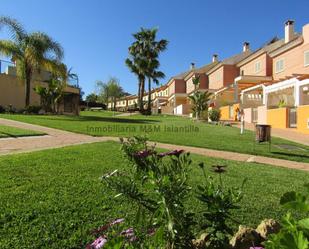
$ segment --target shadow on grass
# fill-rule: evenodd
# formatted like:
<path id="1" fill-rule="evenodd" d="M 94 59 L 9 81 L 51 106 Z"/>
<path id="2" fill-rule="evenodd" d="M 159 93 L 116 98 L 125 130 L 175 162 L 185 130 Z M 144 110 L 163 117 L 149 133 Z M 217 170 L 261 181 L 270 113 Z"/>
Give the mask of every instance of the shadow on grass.
<path id="1" fill-rule="evenodd" d="M 270 152 L 273 154 L 281 155 L 285 156 L 289 156 L 287 157 L 291 156 L 300 158 L 309 159 L 309 156 L 304 154 L 296 154 L 284 152 L 280 152 L 276 151 L 274 152 Z"/>
<path id="2" fill-rule="evenodd" d="M 67 118 L 62 118 L 58 116 L 56 117 L 58 118 L 53 118 L 52 116 L 50 117 L 46 117 L 43 119 L 49 120 L 58 121 L 83 122 L 94 121 L 103 122 L 122 123 L 142 124 L 148 124 L 160 122 L 162 121 L 150 119 L 132 119 L 126 118 L 108 117 L 88 116 L 81 116 L 77 117 L 65 116 Z"/>
<path id="3" fill-rule="evenodd" d="M 10 133 L 4 132 L 0 132 L 0 138 L 8 138 L 8 137 L 12 138 L 16 138 L 19 137 L 15 135 Z M 3 137 L 1 137 L 1 134 L 6 135 Z"/>

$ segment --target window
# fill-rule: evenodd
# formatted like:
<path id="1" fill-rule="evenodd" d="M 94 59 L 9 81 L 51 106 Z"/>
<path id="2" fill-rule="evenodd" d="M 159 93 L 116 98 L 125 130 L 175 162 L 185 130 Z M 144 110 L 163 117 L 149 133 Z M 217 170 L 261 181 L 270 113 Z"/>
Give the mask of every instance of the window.
<path id="1" fill-rule="evenodd" d="M 305 51 L 304 54 L 304 66 L 309 66 L 309 51 Z"/>
<path id="2" fill-rule="evenodd" d="M 261 70 L 261 62 L 259 61 L 258 60 L 255 64 L 255 73 L 259 73 Z"/>
<path id="3" fill-rule="evenodd" d="M 284 71 L 284 61 L 285 60 L 281 59 L 277 61 L 276 62 L 275 67 L 275 71 L 276 73 L 280 73 L 280 72 Z"/>

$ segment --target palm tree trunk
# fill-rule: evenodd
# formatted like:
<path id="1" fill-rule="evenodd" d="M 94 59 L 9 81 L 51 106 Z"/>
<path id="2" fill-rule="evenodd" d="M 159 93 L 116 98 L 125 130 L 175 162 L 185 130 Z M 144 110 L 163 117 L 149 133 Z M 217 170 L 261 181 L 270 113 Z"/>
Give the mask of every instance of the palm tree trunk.
<path id="1" fill-rule="evenodd" d="M 31 80 L 32 74 L 31 69 L 27 68 L 26 69 L 26 77 L 25 94 L 25 107 L 28 107 L 30 104 L 30 98 L 31 84 Z"/>
<path id="2" fill-rule="evenodd" d="M 138 88 L 138 106 L 140 109 L 140 104 L 141 100 L 140 102 L 141 96 L 141 80 L 139 77 Z"/>
<path id="3" fill-rule="evenodd" d="M 143 78 L 141 81 L 141 88 L 140 105 L 139 103 L 140 107 L 139 105 L 140 111 L 142 113 L 144 113 L 144 106 L 143 99 L 145 88 L 145 81 Z"/>
<path id="4" fill-rule="evenodd" d="M 152 79 L 148 78 L 148 100 L 147 111 L 150 116 L 151 113 L 151 80 Z"/>

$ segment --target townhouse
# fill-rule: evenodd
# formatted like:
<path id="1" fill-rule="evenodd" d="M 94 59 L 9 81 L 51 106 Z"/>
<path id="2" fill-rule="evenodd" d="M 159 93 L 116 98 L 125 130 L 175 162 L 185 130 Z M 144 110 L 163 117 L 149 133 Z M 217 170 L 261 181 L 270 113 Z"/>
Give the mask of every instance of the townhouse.
<path id="1" fill-rule="evenodd" d="M 211 108 L 217 108 L 221 110 L 221 120 L 236 120 L 238 111 L 244 110 L 245 122 L 264 124 L 268 124 L 278 128 L 297 128 L 299 132 L 309 133 L 309 24 L 305 25 L 300 34 L 294 32 L 294 21 L 288 20 L 284 27 L 284 37 L 280 39 L 275 37 L 255 51 L 251 51 L 249 42 L 243 43 L 242 52 L 219 62 L 217 54 L 213 56 L 211 63 L 199 68 L 192 63 L 189 70 L 170 78 L 166 84 L 154 89 L 151 93 L 152 112 L 157 113 L 163 113 L 179 115 L 187 115 L 191 113 L 191 105 L 188 97 L 196 91 L 208 91 L 213 93 L 212 99 L 209 104 Z M 137 105 L 137 96 L 126 97 L 128 107 L 133 104 Z M 195 77 L 200 77 L 200 83 L 197 87 L 192 82 Z M 146 92 L 143 101 L 149 100 Z"/>
<path id="2" fill-rule="evenodd" d="M 302 28 L 301 34 L 295 33 L 293 21 L 289 20 L 285 24 L 285 34 L 284 39 L 278 41 L 276 46 L 269 50 L 267 54 L 271 59 L 272 76 L 272 80 L 263 82 L 263 84 L 248 88 L 242 91 L 242 99 L 241 103 L 245 113 L 245 118 L 247 122 L 255 122 L 264 124 L 268 124 L 275 128 L 296 128 L 296 130 L 305 133 L 309 133 L 309 84 L 308 80 L 309 76 L 309 23 Z M 258 95 L 259 100 L 255 99 Z"/>
<path id="3" fill-rule="evenodd" d="M 235 78 L 240 77 L 240 68 L 237 64 L 252 54 L 252 52 L 249 47 L 249 43 L 246 41 L 243 45 L 243 51 L 240 53 L 226 59 L 220 62 L 207 73 L 209 80 L 209 90 L 214 92 L 213 97 L 211 104 L 211 108 L 220 108 L 221 114 L 222 119 L 234 119 L 236 109 L 239 108 L 238 100 L 238 95 L 234 88 L 235 84 Z"/>
<path id="4" fill-rule="evenodd" d="M 0 61 L 0 105 L 4 107 L 9 106 L 18 110 L 23 110 L 25 107 L 25 86 L 24 82 L 17 77 L 15 64 L 10 62 L 4 61 Z M 63 91 L 63 95 L 58 104 L 58 112 L 62 114 L 71 114 L 78 115 L 79 113 L 80 89 L 76 86 L 68 84 Z M 33 74 L 33 79 L 31 83 L 30 90 L 31 88 L 30 97 L 30 106 L 41 106 L 41 98 L 34 90 L 35 87 L 39 85 L 47 88 L 47 81 L 51 79 L 51 74 L 46 71 L 41 71 Z"/>

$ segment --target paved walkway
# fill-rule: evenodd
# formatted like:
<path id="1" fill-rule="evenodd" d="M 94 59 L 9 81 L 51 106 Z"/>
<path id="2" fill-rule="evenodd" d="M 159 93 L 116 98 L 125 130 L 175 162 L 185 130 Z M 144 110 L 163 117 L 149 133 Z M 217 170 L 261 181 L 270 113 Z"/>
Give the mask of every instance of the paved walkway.
<path id="1" fill-rule="evenodd" d="M 271 130 L 272 136 L 278 137 L 292 141 L 303 144 L 309 146 L 309 134 L 305 134 L 295 131 L 295 129 L 291 128 L 284 129 L 272 128 Z M 251 123 L 245 123 L 245 129 L 251 130 L 255 130 L 255 125 Z M 236 124 L 235 126 L 239 128 L 240 126 L 240 124 Z"/>
<path id="2" fill-rule="evenodd" d="M 123 113 L 115 115 L 118 117 L 124 117 L 131 116 L 139 114 L 140 113 L 134 112 L 125 112 Z"/>
<path id="3" fill-rule="evenodd" d="M 66 147 L 65 146 L 105 141 L 113 139 L 114 138 L 108 138 L 94 137 L 86 135 L 69 132 L 51 128 L 21 122 L 10 120 L 0 118 L 0 124 L 14 127 L 42 132 L 49 135 L 41 136 L 24 137 L 16 138 L 6 138 L 0 139 L 0 155 L 12 154 L 19 153 L 42 150 L 52 148 Z"/>
<path id="4" fill-rule="evenodd" d="M 14 154 L 19 153 L 35 151 L 53 148 L 58 148 L 72 145 L 108 141 L 119 141 L 119 138 L 115 137 L 94 137 L 87 135 L 78 134 L 51 128 L 4 119 L 0 119 L 0 124 L 26 129 L 38 131 L 48 134 L 44 136 L 27 137 L 19 138 L 0 139 L 0 155 Z M 214 150 L 210 149 L 185 146 L 161 143 L 156 143 L 159 148 L 171 150 L 176 149 L 182 149 L 191 153 L 211 157 L 232 160 L 243 162 L 254 162 L 289 168 L 309 171 L 309 163 L 304 163 L 285 160 L 253 155 L 231 152 Z"/>

